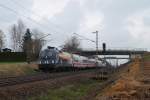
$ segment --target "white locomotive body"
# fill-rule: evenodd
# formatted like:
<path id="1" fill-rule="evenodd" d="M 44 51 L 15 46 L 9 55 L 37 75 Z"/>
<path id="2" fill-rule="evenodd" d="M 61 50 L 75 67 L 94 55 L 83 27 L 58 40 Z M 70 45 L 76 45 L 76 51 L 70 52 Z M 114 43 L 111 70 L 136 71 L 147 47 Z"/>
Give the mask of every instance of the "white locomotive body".
<path id="1" fill-rule="evenodd" d="M 81 56 L 76 54 L 72 54 L 67 52 L 59 51 L 57 48 L 53 47 L 48 47 L 48 48 L 40 52 L 39 59 L 40 60 L 39 69 L 46 70 L 53 70 L 57 68 L 58 69 L 69 69 L 67 68 L 72 69 L 80 69 L 93 68 L 97 67 L 96 65 L 96 61 L 97 60 L 93 59 L 83 56 Z M 99 66 L 102 65 L 101 61 L 99 61 L 97 62 Z"/>

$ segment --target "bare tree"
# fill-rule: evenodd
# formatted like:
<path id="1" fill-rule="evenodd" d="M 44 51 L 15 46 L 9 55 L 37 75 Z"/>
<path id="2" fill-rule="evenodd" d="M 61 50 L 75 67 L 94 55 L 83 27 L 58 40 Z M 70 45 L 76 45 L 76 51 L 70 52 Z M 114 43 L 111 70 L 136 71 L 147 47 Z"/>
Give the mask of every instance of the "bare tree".
<path id="1" fill-rule="evenodd" d="M 80 46 L 80 42 L 76 36 L 74 36 L 72 37 L 66 41 L 63 47 L 63 50 L 70 52 L 73 52 L 81 50 Z"/>
<path id="2" fill-rule="evenodd" d="M 23 47 L 22 44 L 23 46 L 22 39 L 25 32 L 26 27 L 22 20 L 20 20 L 18 21 L 18 25 L 17 34 L 18 32 L 17 38 L 18 44 L 17 42 L 18 46 L 18 51 L 22 51 Z"/>
<path id="3" fill-rule="evenodd" d="M 41 49 L 44 44 L 44 40 L 42 39 L 41 38 L 43 34 L 43 33 L 39 31 L 36 29 L 37 30 L 32 30 L 32 31 L 31 33 L 30 29 L 27 29 L 23 39 L 23 50 L 26 54 L 27 55 L 27 59 L 28 61 L 35 60 L 36 60 L 38 56 L 40 51 L 41 51 Z"/>
<path id="4" fill-rule="evenodd" d="M 13 48 L 16 52 L 17 46 L 17 38 L 16 40 L 17 36 L 16 38 L 17 32 L 17 26 L 14 24 L 11 28 L 10 33 L 11 31 L 12 41 Z"/>
<path id="5" fill-rule="evenodd" d="M 34 29 L 33 32 L 33 37 L 32 46 L 32 50 L 33 54 L 38 55 L 42 48 L 44 44 L 44 40 L 41 38 L 43 35 L 43 33 L 36 29 Z"/>
<path id="6" fill-rule="evenodd" d="M 5 36 L 3 31 L 1 29 L 0 31 L 0 49 L 2 49 L 4 45 L 4 40 Z"/>
<path id="7" fill-rule="evenodd" d="M 23 47 L 22 49 L 23 45 L 22 47 L 22 38 L 25 32 L 25 25 L 24 24 L 20 19 L 17 24 L 12 25 L 11 29 L 10 30 L 11 35 L 12 39 L 12 42 L 14 51 L 22 51 Z"/>

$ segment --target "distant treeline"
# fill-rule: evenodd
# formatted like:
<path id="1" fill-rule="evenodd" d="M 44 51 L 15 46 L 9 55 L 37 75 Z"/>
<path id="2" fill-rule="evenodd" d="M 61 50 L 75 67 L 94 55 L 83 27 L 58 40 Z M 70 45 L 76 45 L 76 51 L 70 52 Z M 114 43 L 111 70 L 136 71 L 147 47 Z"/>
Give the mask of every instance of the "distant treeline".
<path id="1" fill-rule="evenodd" d="M 23 52 L 0 52 L 0 62 L 25 62 L 26 60 L 26 54 Z"/>

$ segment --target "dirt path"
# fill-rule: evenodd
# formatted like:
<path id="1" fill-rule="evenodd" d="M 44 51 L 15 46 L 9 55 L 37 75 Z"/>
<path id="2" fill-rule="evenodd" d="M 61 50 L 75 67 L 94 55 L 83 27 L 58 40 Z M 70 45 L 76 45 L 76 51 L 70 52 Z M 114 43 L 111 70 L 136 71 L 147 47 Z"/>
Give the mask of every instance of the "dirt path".
<path id="1" fill-rule="evenodd" d="M 128 100 L 146 100 L 150 99 L 150 80 L 149 82 L 150 74 L 150 60 L 148 60 L 136 58 L 129 67 L 128 71 L 127 72 L 123 72 L 120 74 L 120 78 L 113 84 L 107 87 L 101 92 L 96 96 L 96 100 Z"/>

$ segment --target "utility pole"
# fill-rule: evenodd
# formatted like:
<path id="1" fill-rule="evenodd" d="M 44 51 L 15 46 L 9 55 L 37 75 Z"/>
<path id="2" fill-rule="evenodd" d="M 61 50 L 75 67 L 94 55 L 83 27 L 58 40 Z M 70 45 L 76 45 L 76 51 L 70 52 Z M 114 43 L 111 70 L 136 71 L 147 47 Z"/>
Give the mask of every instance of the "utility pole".
<path id="1" fill-rule="evenodd" d="M 98 31 L 96 31 L 92 33 L 96 34 L 96 54 L 98 54 Z"/>
<path id="2" fill-rule="evenodd" d="M 92 33 L 96 34 L 96 66 L 98 66 L 98 31 L 96 31 Z"/>

